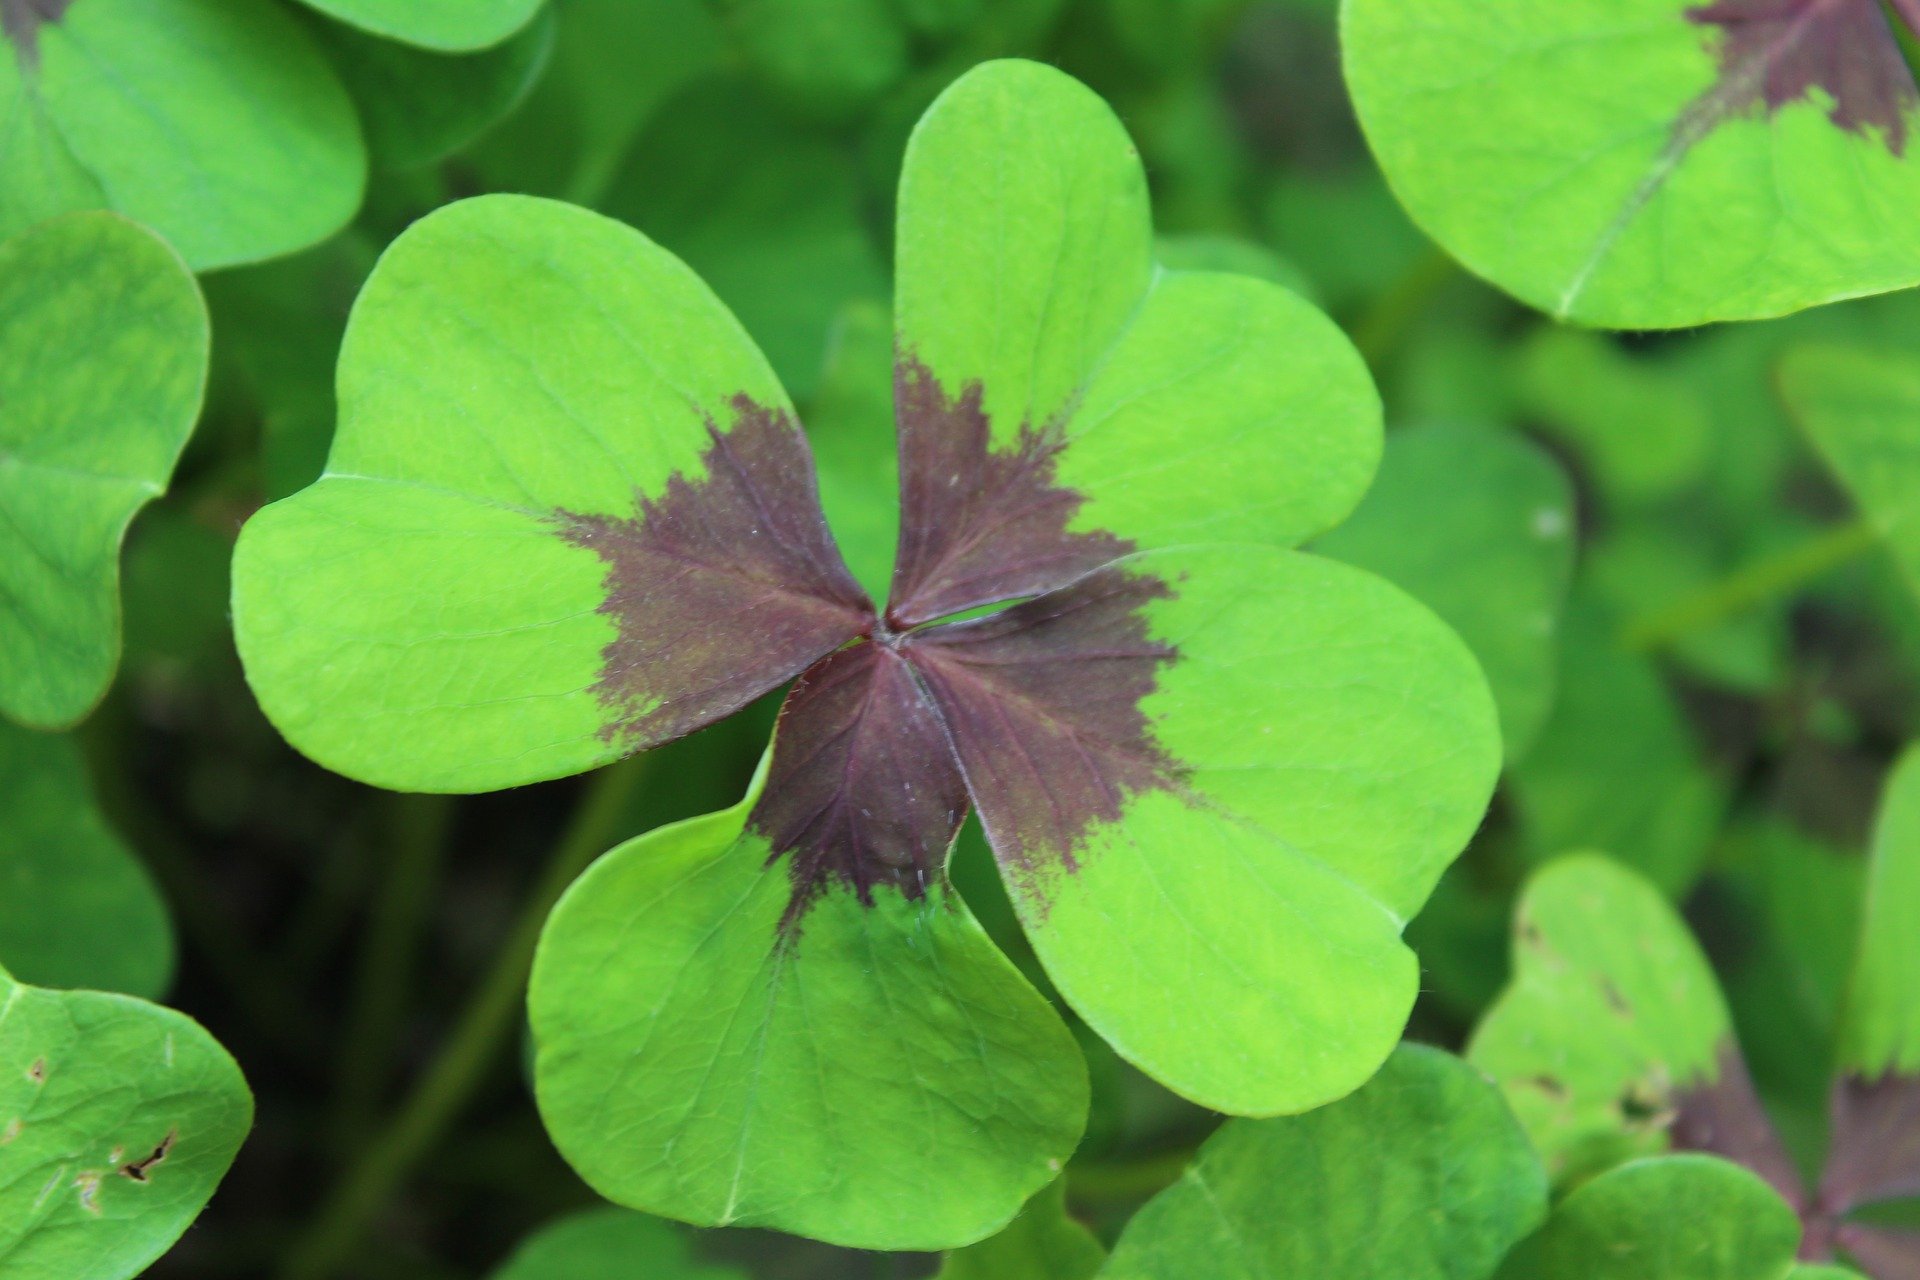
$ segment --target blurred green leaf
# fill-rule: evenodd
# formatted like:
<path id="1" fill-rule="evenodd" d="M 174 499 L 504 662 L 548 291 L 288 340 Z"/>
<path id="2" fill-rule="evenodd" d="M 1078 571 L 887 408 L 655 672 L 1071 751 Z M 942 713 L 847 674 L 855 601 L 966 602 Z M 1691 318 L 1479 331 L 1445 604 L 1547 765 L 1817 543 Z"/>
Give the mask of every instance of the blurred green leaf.
<path id="1" fill-rule="evenodd" d="M 547 1224 L 528 1238 L 508 1260 L 490 1274 L 489 1280 L 742 1280 L 744 1274 L 732 1268 L 702 1264 L 692 1259 L 686 1231 L 654 1217 L 614 1207 L 603 1207 L 579 1212 Z"/>
<path id="2" fill-rule="evenodd" d="M 1067 1214 L 1064 1180 L 1057 1180 L 1031 1198 L 1011 1224 L 996 1235 L 976 1244 L 947 1254 L 936 1280 L 1092 1280 L 1106 1258 L 1106 1251 L 1089 1230 Z"/>
<path id="3" fill-rule="evenodd" d="M 1284 1280 L 1312 1276 L 1359 1280 L 1484 1280 L 1513 1245 L 1542 1222 L 1548 1189 L 1539 1160 L 1495 1088 L 1469 1065 L 1436 1049 L 1403 1044 L 1374 1078 L 1348 1098 L 1299 1117 L 1231 1120 L 1209 1139 L 1183 1178 L 1144 1207 L 1128 1225 L 1101 1275 L 1104 1280 L 1186 1280 L 1197 1273 L 1243 1280 Z"/>
<path id="4" fill-rule="evenodd" d="M 1525 755 L 1550 711 L 1556 677 L 1558 625 L 1573 567 L 1575 515 L 1571 485 L 1553 460 L 1516 434 L 1487 428 L 1436 424 L 1392 432 L 1374 485 L 1353 516 L 1315 545 L 1319 552 L 1380 574 L 1429 606 L 1461 635 L 1478 659 L 1499 706 L 1506 757 L 1510 762 Z"/>
<path id="5" fill-rule="evenodd" d="M 95 806 L 76 744 L 68 737 L 41 734 L 0 723 L 0 888 L 0 962 L 23 982 L 54 988 L 87 988 L 157 999 L 168 987 L 174 966 L 174 941 L 165 906 L 151 878 L 106 823 Z"/>
<path id="6" fill-rule="evenodd" d="M 208 314 L 193 280 L 174 252 L 150 232 L 112 213 L 76 213 L 52 220 L 0 245 L 0 482 L 0 712 L 37 728 L 63 728 L 83 718 L 109 686 L 120 654 L 120 546 L 134 513 L 164 491 L 200 409 L 208 360 Z"/>
<path id="7" fill-rule="evenodd" d="M 544 0 L 303 0 L 308 5 L 335 18 L 382 37 L 444 52 L 463 52 L 486 48 L 501 42 L 528 24 L 539 11 Z"/>
<path id="8" fill-rule="evenodd" d="M 0 171 L 0 236 L 66 210 L 110 208 L 155 227 L 196 270 L 272 258 L 319 241 L 349 220 L 361 199 L 367 162 L 352 104 L 307 29 L 276 0 L 83 0 L 26 37 L 31 43 L 0 51 L 0 134 L 15 140 Z"/>

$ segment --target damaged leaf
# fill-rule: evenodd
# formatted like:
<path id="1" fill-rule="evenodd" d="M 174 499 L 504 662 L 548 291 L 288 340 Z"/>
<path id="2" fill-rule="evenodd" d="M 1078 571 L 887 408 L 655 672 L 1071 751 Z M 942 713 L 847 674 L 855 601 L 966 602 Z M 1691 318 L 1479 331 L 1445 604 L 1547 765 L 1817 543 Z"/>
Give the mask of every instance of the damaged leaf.
<path id="1" fill-rule="evenodd" d="M 201 1027 L 181 1014 L 125 996 L 86 992 L 55 992 L 21 984 L 0 969 L 0 1262 L 10 1280 L 120 1280 L 137 1275 L 171 1246 L 203 1208 L 231 1164 L 252 1123 L 252 1098 L 235 1062 Z"/>

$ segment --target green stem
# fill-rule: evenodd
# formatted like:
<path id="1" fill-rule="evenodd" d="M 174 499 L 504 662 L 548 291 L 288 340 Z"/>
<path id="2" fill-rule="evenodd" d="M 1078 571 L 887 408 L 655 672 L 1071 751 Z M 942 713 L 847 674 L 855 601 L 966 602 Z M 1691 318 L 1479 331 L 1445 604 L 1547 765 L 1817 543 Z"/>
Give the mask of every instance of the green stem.
<path id="1" fill-rule="evenodd" d="M 392 797 L 391 830 L 392 855 L 385 880 L 373 900 L 366 926 L 365 940 L 341 1039 L 333 1135 L 343 1151 L 362 1142 L 390 1079 L 392 1055 L 408 1006 L 418 941 L 438 887 L 453 807 L 452 796 L 403 794 Z"/>
<path id="2" fill-rule="evenodd" d="M 1871 522 L 1863 518 L 1831 528 L 1799 544 L 1755 562 L 1703 590 L 1638 619 L 1623 633 L 1622 642 L 1628 649 L 1643 652 L 1661 649 L 1683 638 L 1729 620 L 1764 602 L 1789 594 L 1877 545 L 1880 534 Z"/>
<path id="3" fill-rule="evenodd" d="M 420 1161 L 430 1154 L 472 1099 L 514 1031 L 539 934 L 554 903 L 585 867 L 609 845 L 627 809 L 630 793 L 648 770 L 648 756 L 635 756 L 597 774 L 500 949 L 438 1055 L 399 1108 L 329 1194 L 312 1224 L 295 1242 L 280 1274 L 283 1280 L 322 1280 L 337 1273 L 357 1249 L 376 1214 L 389 1202 Z"/>
<path id="4" fill-rule="evenodd" d="M 1378 372 L 1384 362 L 1394 353 L 1409 331 L 1445 285 L 1455 278 L 1458 270 L 1453 261 L 1437 248 L 1429 247 L 1356 319 L 1351 331 L 1352 340 L 1369 367 Z"/>

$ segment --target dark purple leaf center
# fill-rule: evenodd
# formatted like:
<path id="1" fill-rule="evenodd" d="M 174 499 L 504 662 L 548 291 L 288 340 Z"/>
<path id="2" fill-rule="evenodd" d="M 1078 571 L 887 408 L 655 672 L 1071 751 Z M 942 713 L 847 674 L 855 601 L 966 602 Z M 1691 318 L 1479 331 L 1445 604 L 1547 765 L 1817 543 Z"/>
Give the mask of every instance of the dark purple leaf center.
<path id="1" fill-rule="evenodd" d="M 1882 0 L 1714 0 L 1686 11 L 1690 21 L 1720 30 L 1718 83 L 1688 108 L 1676 130 L 1676 143 L 1690 147 L 1723 121 L 1758 108 L 1771 113 L 1792 102 L 1813 98 L 1817 89 L 1830 103 L 1829 118 L 1841 129 L 1856 133 L 1876 132 L 1895 156 L 1905 153 L 1909 113 L 1920 100 L 1920 92 Z M 1905 25 L 1920 30 L 1920 0 L 1890 0 Z"/>
<path id="2" fill-rule="evenodd" d="M 1834 1085 L 1830 1100 L 1831 1138 L 1819 1189 L 1810 1193 L 1762 1105 L 1739 1051 L 1730 1044 L 1721 1046 L 1715 1079 L 1680 1091 L 1669 1131 L 1675 1148 L 1714 1154 L 1742 1165 L 1768 1181 L 1802 1218 L 1803 1234 L 1799 1257 L 1808 1261 L 1828 1261 L 1840 1253 L 1848 1254 L 1876 1280 L 1913 1280 L 1920 1275 L 1920 1234 L 1854 1221 L 1848 1216 L 1863 1206 L 1920 1195 L 1920 1077 L 1887 1074 L 1874 1081 L 1845 1073 Z"/>
<path id="3" fill-rule="evenodd" d="M 26 70 L 38 66 L 38 34 L 42 26 L 60 21 L 74 0 L 0 0 L 0 30 L 13 46 L 19 65 Z"/>
<path id="4" fill-rule="evenodd" d="M 1024 424 L 1010 447 L 996 452 L 977 384 L 950 397 L 916 360 L 902 358 L 895 377 L 904 515 L 890 607 L 879 613 L 849 577 L 823 521 L 805 442 L 790 416 L 736 396 L 728 429 L 712 423 L 696 480 L 676 474 L 657 497 L 638 497 L 632 518 L 559 513 L 561 536 L 604 561 L 606 596 L 600 610 L 616 623 L 595 690 L 608 710 L 607 739 L 639 750 L 711 723 L 798 674 L 781 711 L 767 785 L 747 822 L 787 864 L 794 888 L 781 931 L 790 937 L 821 892 L 843 885 L 869 906 L 881 886 L 918 899 L 937 883 L 969 803 L 980 804 L 1002 864 L 1038 891 L 1055 872 L 1071 872 L 1088 827 L 1117 819 L 1129 794 L 1178 783 L 1178 769 L 1155 744 L 1141 705 L 1174 650 L 1150 638 L 1142 607 L 1174 587 L 1123 564 L 1133 545 L 1107 532 L 1070 530 L 1083 498 L 1056 482 L 1059 428 Z M 960 611 L 1014 601 L 1005 611 L 966 621 L 938 621 Z"/>

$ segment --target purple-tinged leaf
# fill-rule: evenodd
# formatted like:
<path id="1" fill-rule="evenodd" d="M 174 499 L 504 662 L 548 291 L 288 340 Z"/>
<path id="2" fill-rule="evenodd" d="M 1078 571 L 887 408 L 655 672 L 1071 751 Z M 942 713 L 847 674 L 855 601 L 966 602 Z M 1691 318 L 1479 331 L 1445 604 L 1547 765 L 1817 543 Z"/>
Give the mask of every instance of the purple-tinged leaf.
<path id="1" fill-rule="evenodd" d="M 1056 483 L 1055 466 L 1063 444 L 1057 424 L 1022 424 L 1013 449 L 993 450 L 979 382 L 969 383 L 953 398 L 910 351 L 897 357 L 895 379 L 903 517 L 888 617 L 895 626 L 913 626 L 980 605 L 1055 590 L 1131 551 L 1131 545 L 1106 532 L 1068 533 L 1068 527 L 1083 500 Z"/>
<path id="2" fill-rule="evenodd" d="M 43 25 L 60 21 L 73 0 L 0 0 L 0 32 L 13 45 L 16 58 L 23 70 L 30 70 L 38 66 L 38 32 Z"/>
<path id="3" fill-rule="evenodd" d="M 656 499 L 637 495 L 639 511 L 631 518 L 560 513 L 562 537 L 598 555 L 606 564 L 606 599 L 599 609 L 617 625 L 617 636 L 606 646 L 597 691 L 610 712 L 604 736 L 630 750 L 653 746 L 720 719 L 783 682 L 866 629 L 873 609 L 844 567 L 824 522 L 805 443 L 788 414 L 736 396 L 733 424 L 724 431 L 710 423 L 699 479 L 677 472 Z"/>
<path id="4" fill-rule="evenodd" d="M 1690 21 L 1720 28 L 1720 80 L 1689 107 L 1676 128 L 1675 145 L 1691 146 L 1720 123 L 1762 106 L 1769 114 L 1793 102 L 1810 99 L 1831 101 L 1829 117 L 1839 128 L 1856 133 L 1876 130 L 1895 156 L 1905 153 L 1908 114 L 1920 101 L 1920 93 L 1881 0 L 1717 0 L 1686 11 Z M 1920 2 L 1897 0 L 1902 19 L 1912 26 L 1920 16 Z"/>
<path id="5" fill-rule="evenodd" d="M 1153 742 L 1140 704 L 1154 690 L 1157 668 L 1178 658 L 1173 649 L 1150 638 L 1139 606 L 1172 593 L 1166 582 L 1118 567 L 1099 570 L 1066 588 L 987 617 L 930 629 L 911 640 L 911 654 L 947 724 L 962 767 L 1003 866 L 1028 891 L 1044 895 L 1053 876 L 1076 869 L 1075 852 L 1090 824 L 1118 821 L 1126 797 L 1141 790 L 1176 786 L 1178 768 Z"/>
<path id="6" fill-rule="evenodd" d="M 1920 1233 L 1910 1230 L 1857 1223 L 1842 1223 L 1835 1232 L 1836 1244 L 1875 1280 L 1920 1280 Z"/>
<path id="7" fill-rule="evenodd" d="M 967 806 L 966 789 L 936 709 L 898 648 L 886 642 L 864 641 L 825 658 L 801 678 L 782 708 L 767 785 L 747 822 L 750 828 L 766 838 L 775 859 L 788 855 L 794 893 L 781 925 L 783 933 L 797 925 L 809 905 L 837 882 L 852 888 L 862 903 L 871 907 L 875 885 L 893 886 L 911 900 L 925 896 L 929 883 L 939 879 Z"/>
<path id="8" fill-rule="evenodd" d="M 1830 1096 L 1831 1140 L 1820 1192 L 1821 1204 L 1837 1214 L 1868 1203 L 1920 1195 L 1920 1076 L 1888 1074 L 1872 1081 L 1849 1072 L 1837 1080 Z"/>
<path id="9" fill-rule="evenodd" d="M 1741 1052 L 1730 1039 L 1721 1043 L 1713 1076 L 1677 1091 L 1669 1134 L 1674 1148 L 1718 1155 L 1743 1166 L 1765 1179 L 1797 1212 L 1806 1209 L 1806 1187 L 1761 1101 Z"/>

